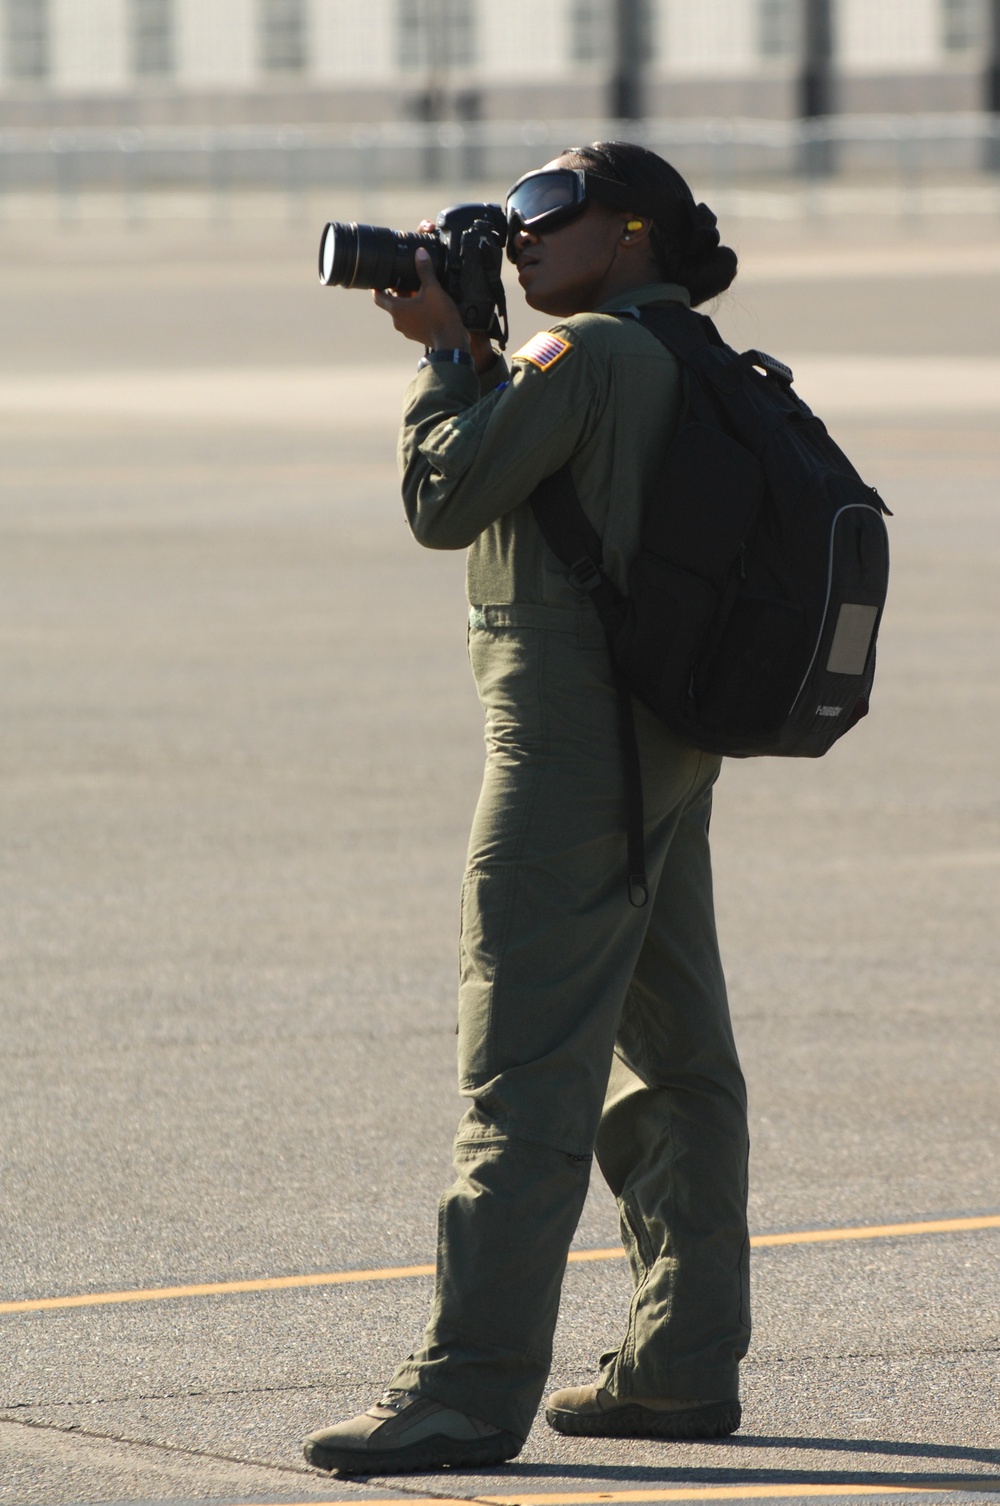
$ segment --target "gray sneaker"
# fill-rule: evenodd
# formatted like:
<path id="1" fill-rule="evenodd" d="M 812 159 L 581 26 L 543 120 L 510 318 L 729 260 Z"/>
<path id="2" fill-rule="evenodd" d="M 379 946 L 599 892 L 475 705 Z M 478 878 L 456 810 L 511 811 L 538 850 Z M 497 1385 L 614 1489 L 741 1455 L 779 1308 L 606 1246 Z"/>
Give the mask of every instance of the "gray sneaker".
<path id="1" fill-rule="evenodd" d="M 435 1469 L 445 1466 L 469 1466 L 498 1464 L 517 1456 L 523 1445 L 522 1438 L 468 1416 L 430 1398 L 403 1391 L 389 1389 L 380 1401 L 358 1416 L 307 1436 L 303 1444 L 306 1460 L 315 1467 L 345 1475 L 392 1474 Z"/>
<path id="2" fill-rule="evenodd" d="M 729 1435 L 740 1426 L 741 1408 L 739 1401 L 674 1400 L 647 1398 L 616 1399 L 603 1387 L 591 1385 L 557 1390 L 545 1402 L 545 1416 L 550 1427 L 563 1434 L 594 1437 L 632 1437 L 686 1440 L 719 1438 Z"/>

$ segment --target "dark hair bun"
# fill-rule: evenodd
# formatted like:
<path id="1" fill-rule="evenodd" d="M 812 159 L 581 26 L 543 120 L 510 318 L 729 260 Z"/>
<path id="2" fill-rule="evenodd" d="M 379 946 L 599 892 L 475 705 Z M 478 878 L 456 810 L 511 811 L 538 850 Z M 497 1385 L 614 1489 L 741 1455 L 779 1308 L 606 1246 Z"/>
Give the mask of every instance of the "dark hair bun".
<path id="1" fill-rule="evenodd" d="M 687 288 L 695 307 L 729 288 L 737 273 L 738 257 L 732 249 L 721 244 L 716 217 L 707 205 L 696 203 L 688 183 L 665 159 L 633 142 L 597 142 L 568 152 L 602 175 L 635 190 L 635 209 L 654 220 L 650 240 L 662 276 Z"/>
<path id="2" fill-rule="evenodd" d="M 739 260 L 731 248 L 721 245 L 716 216 L 704 202 L 694 205 L 692 195 L 691 232 L 687 244 L 682 253 L 683 273 L 680 279 L 691 293 L 692 303 L 696 305 L 720 293 L 730 286 L 736 275 Z"/>

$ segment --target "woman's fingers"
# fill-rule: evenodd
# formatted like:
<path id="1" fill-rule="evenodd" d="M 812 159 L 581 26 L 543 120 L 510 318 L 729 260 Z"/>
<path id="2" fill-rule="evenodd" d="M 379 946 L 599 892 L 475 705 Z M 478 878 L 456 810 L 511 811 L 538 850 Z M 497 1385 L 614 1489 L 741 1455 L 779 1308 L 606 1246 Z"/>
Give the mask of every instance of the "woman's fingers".
<path id="1" fill-rule="evenodd" d="M 429 253 L 425 247 L 418 247 L 415 253 L 415 266 L 423 289 L 433 286 L 440 286 L 437 279 Z"/>
<path id="2" fill-rule="evenodd" d="M 383 290 L 373 289 L 372 294 L 373 300 L 379 307 L 388 312 L 393 313 L 397 304 L 403 299 L 409 300 L 418 296 L 418 294 L 402 294 L 390 289 Z"/>
<path id="3" fill-rule="evenodd" d="M 401 302 L 407 304 L 410 312 L 414 314 L 430 289 L 436 288 L 441 295 L 446 297 L 438 282 L 429 256 L 424 248 L 419 248 L 415 254 L 415 266 L 420 283 L 420 288 L 413 292 L 399 292 L 393 289 L 373 290 L 373 299 L 379 307 L 395 315 Z"/>
<path id="4" fill-rule="evenodd" d="M 396 329 L 405 337 L 428 346 L 468 346 L 468 336 L 456 305 L 437 279 L 430 257 L 424 248 L 418 248 L 415 257 L 415 267 L 420 283 L 418 290 L 410 294 L 402 294 L 389 290 L 373 290 L 373 299 L 377 306 L 390 314 Z"/>
<path id="5" fill-rule="evenodd" d="M 398 293 L 392 290 L 373 290 L 373 300 L 377 306 L 389 314 L 397 331 L 405 337 L 426 345 L 430 342 L 428 331 L 432 328 L 434 322 L 425 306 L 425 293 L 422 286 L 419 291 L 412 293 Z"/>

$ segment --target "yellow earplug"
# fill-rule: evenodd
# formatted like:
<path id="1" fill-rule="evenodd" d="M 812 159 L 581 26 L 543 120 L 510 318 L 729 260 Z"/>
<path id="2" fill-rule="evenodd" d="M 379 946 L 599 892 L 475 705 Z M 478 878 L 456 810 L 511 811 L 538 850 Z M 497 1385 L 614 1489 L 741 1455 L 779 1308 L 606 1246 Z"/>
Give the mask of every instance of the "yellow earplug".
<path id="1" fill-rule="evenodd" d="M 629 231 L 633 231 L 641 229 L 643 224 L 642 220 L 633 220 L 628 222 L 626 227 Z"/>

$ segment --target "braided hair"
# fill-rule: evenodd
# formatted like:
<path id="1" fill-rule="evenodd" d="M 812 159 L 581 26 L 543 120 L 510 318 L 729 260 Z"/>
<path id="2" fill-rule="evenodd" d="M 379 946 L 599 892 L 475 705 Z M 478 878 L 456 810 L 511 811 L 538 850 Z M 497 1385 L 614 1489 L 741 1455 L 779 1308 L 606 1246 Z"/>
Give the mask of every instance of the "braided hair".
<path id="1" fill-rule="evenodd" d="M 632 142 L 610 141 L 569 149 L 562 155 L 574 158 L 580 165 L 635 190 L 635 211 L 648 216 L 653 222 L 649 239 L 660 274 L 665 281 L 676 282 L 688 289 L 695 307 L 729 288 L 737 273 L 738 257 L 732 249 L 721 244 L 715 214 L 703 203 L 696 203 L 688 184 L 676 169 L 655 153 Z"/>

